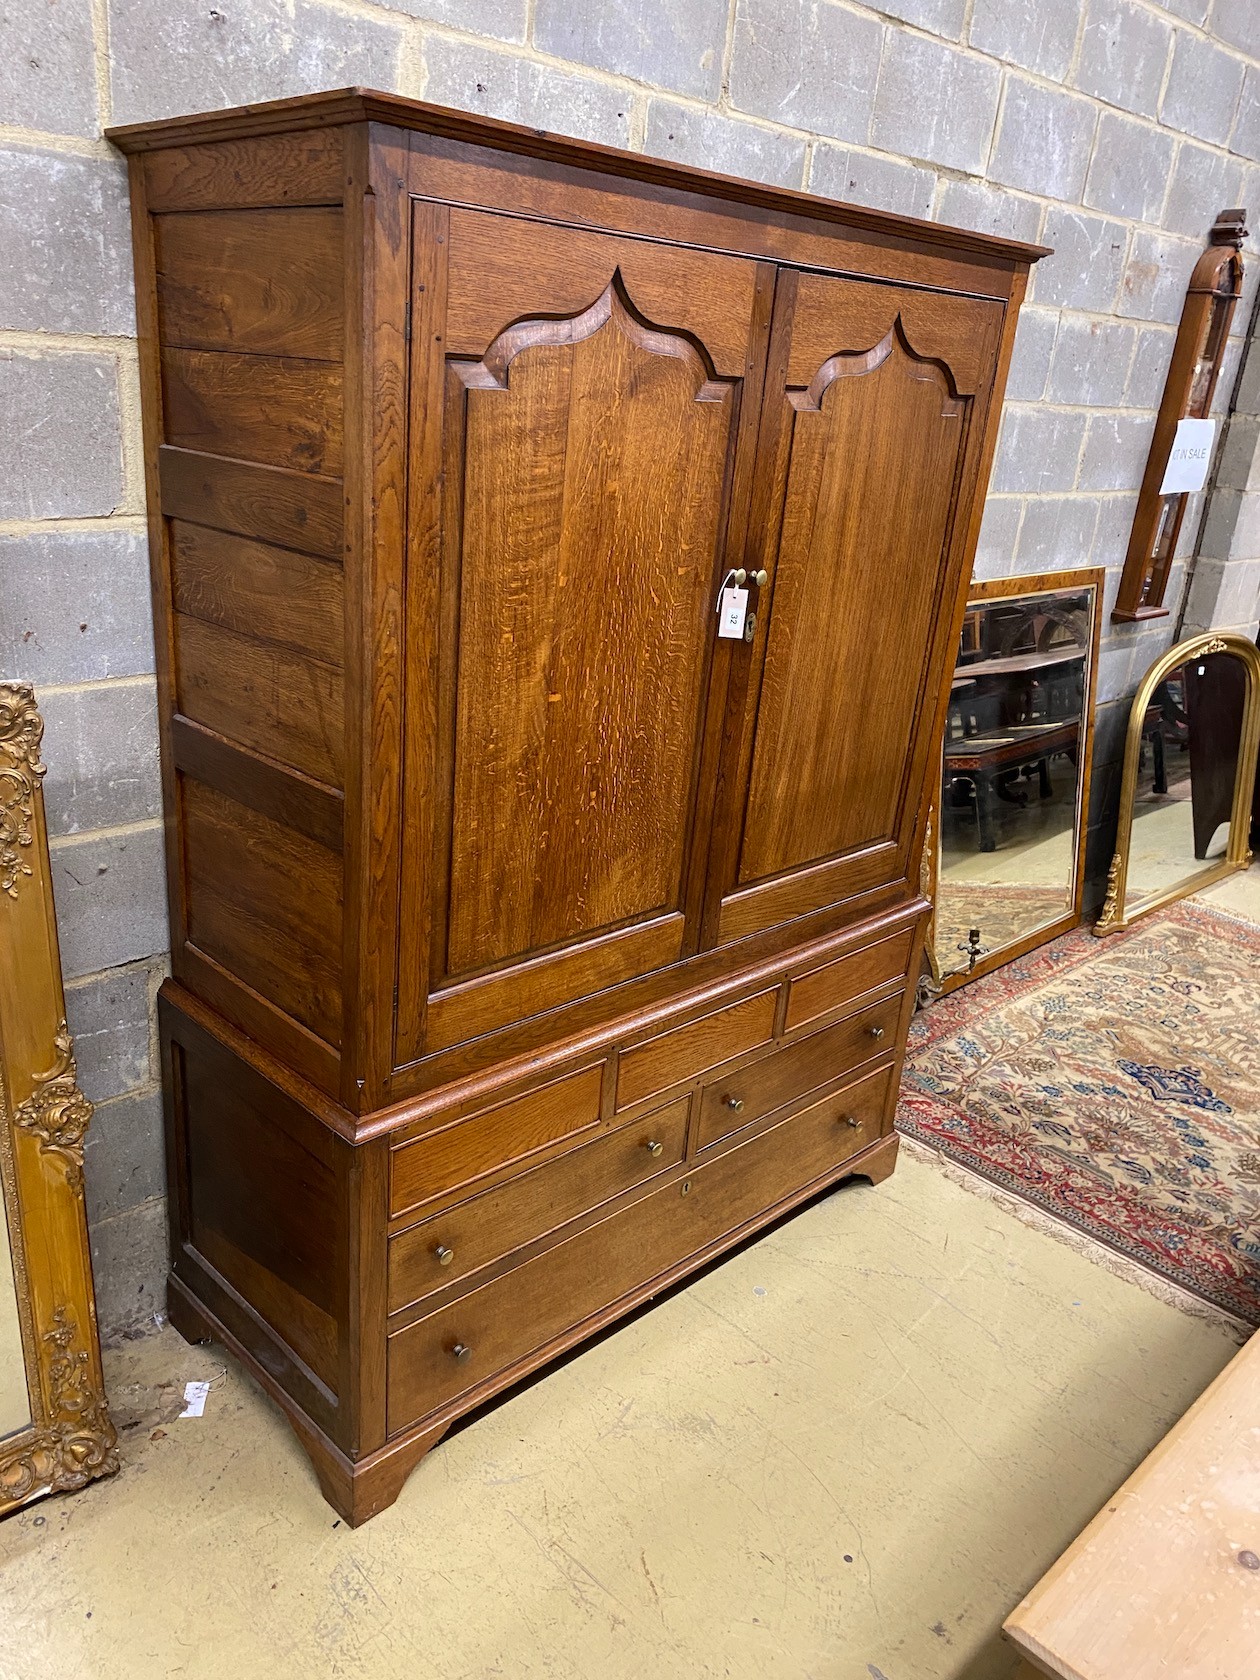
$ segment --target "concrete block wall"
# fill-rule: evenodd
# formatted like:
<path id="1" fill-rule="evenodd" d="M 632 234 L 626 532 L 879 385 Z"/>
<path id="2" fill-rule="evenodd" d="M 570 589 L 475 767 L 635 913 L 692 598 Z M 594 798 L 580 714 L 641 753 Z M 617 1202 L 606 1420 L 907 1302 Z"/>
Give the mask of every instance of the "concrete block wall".
<path id="1" fill-rule="evenodd" d="M 1210 497 L 1192 566 L 1192 576 L 1185 594 L 1182 627 L 1185 634 L 1229 624 L 1255 636 L 1260 618 L 1260 346 L 1254 336 L 1249 339 L 1231 413 L 1215 465 Z"/>
<path id="2" fill-rule="evenodd" d="M 87 1167 L 103 1320 L 116 1331 L 144 1323 L 161 1300 L 163 1210 L 151 1015 L 165 944 L 135 345 L 123 164 L 100 136 L 105 125 L 358 83 L 380 87 L 721 170 L 1052 244 L 1057 254 L 1038 267 L 1020 336 L 977 568 L 982 577 L 1102 563 L 1113 594 L 1186 279 L 1217 210 L 1243 203 L 1260 219 L 1260 4 L 1255 0 L 839 0 L 281 0 L 15 0 L 0 12 L 0 673 L 36 680 L 47 719 L 48 795 L 70 1009 L 84 1084 L 99 1106 Z M 1260 571 L 1255 450 L 1260 401 L 1251 397 L 1251 426 L 1232 431 L 1210 555 L 1198 567 L 1192 610 L 1214 622 L 1255 620 Z M 1105 629 L 1099 754 L 1112 753 L 1127 693 L 1175 625 L 1180 573 L 1172 586 L 1173 617 L 1147 628 Z M 1260 264 L 1239 315 L 1220 394 L 1231 392 Z M 1106 853 L 1104 804 L 1095 807 L 1095 853 Z M 1201 523 L 1191 507 L 1183 549 Z"/>

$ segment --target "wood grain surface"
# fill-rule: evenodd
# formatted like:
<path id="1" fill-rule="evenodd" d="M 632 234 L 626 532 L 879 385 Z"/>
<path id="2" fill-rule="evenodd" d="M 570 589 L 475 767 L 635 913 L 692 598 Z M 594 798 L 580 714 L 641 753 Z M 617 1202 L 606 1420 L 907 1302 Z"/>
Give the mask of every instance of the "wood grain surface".
<path id="1" fill-rule="evenodd" d="M 1070 1680 L 1145 1680 L 1164 1675 L 1181 1680 L 1251 1680 L 1260 1654 L 1260 1339 L 1252 1338 L 1005 1622 L 1004 1631 L 1038 1672 Z"/>

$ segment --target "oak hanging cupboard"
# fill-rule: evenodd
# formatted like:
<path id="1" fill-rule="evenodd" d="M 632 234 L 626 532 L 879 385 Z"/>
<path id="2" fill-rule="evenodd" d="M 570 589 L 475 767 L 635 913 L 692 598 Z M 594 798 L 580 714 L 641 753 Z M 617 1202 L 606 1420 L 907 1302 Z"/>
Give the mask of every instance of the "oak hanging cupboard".
<path id="1" fill-rule="evenodd" d="M 161 1001 L 172 1215 L 171 1313 L 185 1333 L 223 1337 L 287 1410 L 332 1501 L 354 1522 L 381 1508 L 452 1420 L 772 1218 L 854 1172 L 882 1178 L 895 1160 L 892 1111 L 927 909 L 919 884 L 926 804 L 1019 303 L 1035 248 L 763 187 L 381 95 L 351 90 L 113 131 L 131 162 L 159 667 L 174 972 Z"/>

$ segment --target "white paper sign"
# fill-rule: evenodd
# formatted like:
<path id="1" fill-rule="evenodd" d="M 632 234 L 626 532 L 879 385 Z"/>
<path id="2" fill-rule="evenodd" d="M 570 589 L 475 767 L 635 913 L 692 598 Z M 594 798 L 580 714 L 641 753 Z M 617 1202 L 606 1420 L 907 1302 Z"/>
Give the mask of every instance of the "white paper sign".
<path id="1" fill-rule="evenodd" d="M 719 608 L 719 637 L 729 639 L 741 639 L 743 635 L 748 597 L 748 590 L 735 587 L 722 590 Z"/>
<path id="2" fill-rule="evenodd" d="M 1179 421 L 1160 490 L 1161 495 L 1196 492 L 1204 487 L 1211 460 L 1216 422 L 1212 419 L 1185 418 Z"/>
<path id="3" fill-rule="evenodd" d="M 204 1413 L 204 1408 L 211 1385 L 210 1381 L 190 1381 L 185 1384 L 184 1396 L 186 1404 L 184 1410 L 178 1415 L 182 1418 L 201 1417 Z"/>

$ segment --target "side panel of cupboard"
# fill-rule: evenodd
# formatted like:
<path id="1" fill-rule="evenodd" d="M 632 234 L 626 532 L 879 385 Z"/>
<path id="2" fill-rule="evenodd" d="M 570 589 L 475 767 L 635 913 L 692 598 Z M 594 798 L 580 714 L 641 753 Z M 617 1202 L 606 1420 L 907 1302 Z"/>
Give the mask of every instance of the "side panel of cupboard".
<path id="1" fill-rule="evenodd" d="M 980 464 L 983 421 L 996 368 L 1004 310 L 997 302 L 785 270 L 778 285 L 752 527 L 759 535 L 747 567 L 767 572 L 750 657 L 733 663 L 722 793 L 715 822 L 706 942 L 723 943 L 847 900 L 860 909 L 909 879 L 935 710 L 945 667 Z"/>
<path id="2" fill-rule="evenodd" d="M 710 692 L 718 582 L 744 540 L 774 269 L 748 260 L 419 201 L 413 211 L 413 329 L 408 671 L 397 1052 L 402 1063 L 677 962 L 698 942 L 713 785 Z"/>
<path id="3" fill-rule="evenodd" d="M 335 129 L 300 146 L 280 138 L 260 141 L 248 157 L 231 144 L 157 153 L 133 179 L 151 545 L 165 563 L 154 570 L 174 972 L 221 1013 L 332 1093 L 337 1091 L 343 1038 L 344 810 L 348 775 L 345 637 L 346 370 L 346 217 L 343 136 Z"/>

